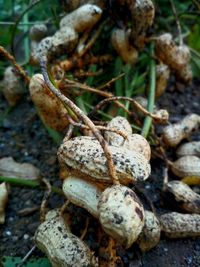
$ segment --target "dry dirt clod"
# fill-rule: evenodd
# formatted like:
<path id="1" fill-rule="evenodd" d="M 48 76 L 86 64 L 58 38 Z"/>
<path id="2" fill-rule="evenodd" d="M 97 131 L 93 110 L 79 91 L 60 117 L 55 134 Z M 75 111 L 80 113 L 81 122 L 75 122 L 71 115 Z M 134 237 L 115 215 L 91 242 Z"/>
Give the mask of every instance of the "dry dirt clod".
<path id="1" fill-rule="evenodd" d="M 185 156 L 183 157 L 182 157 L 177 160 L 172 164 L 171 168 L 174 174 L 181 178 L 189 176 L 194 176 L 200 178 L 200 158 L 199 158 L 195 156 Z"/>
<path id="2" fill-rule="evenodd" d="M 81 6 L 61 19 L 60 24 L 60 28 L 67 27 L 65 26 L 70 27 L 76 31 L 76 32 L 81 33 L 87 30 L 87 29 L 91 29 L 98 21 L 101 17 L 102 13 L 101 7 L 100 9 L 98 6 L 90 4 L 86 4 Z"/>
<path id="3" fill-rule="evenodd" d="M 148 251 L 154 247 L 159 243 L 160 239 L 161 229 L 159 221 L 153 212 L 145 210 L 145 221 L 144 226 L 136 242 L 138 242 L 137 243 L 142 251 L 144 252 Z"/>
<path id="4" fill-rule="evenodd" d="M 183 214 L 175 212 L 170 212 L 160 216 L 159 220 L 160 220 L 162 232 L 168 237 L 171 238 L 180 238 L 195 237 L 199 237 L 200 235 L 200 215 L 198 214 Z"/>
<path id="5" fill-rule="evenodd" d="M 40 225 L 36 231 L 34 238 L 36 244 L 38 248 L 42 250 L 47 256 L 51 263 L 53 267 L 82 267 L 97 266 L 93 263 L 94 257 L 90 250 L 84 242 L 70 232 L 63 217 L 57 212 L 51 210 L 47 215 L 46 220 Z"/>
<path id="6" fill-rule="evenodd" d="M 129 40 L 129 36 L 127 32 L 123 29 L 116 29 L 112 32 L 111 41 L 114 48 L 125 63 L 133 64 L 136 63 L 138 57 L 138 53 L 137 51 L 134 47 L 130 45 Z"/>
<path id="7" fill-rule="evenodd" d="M 8 190 L 6 184 L 7 183 L 1 183 L 0 186 L 0 224 L 4 224 L 5 220 L 5 211 L 6 205 L 8 201 Z"/>
<path id="8" fill-rule="evenodd" d="M 134 191 L 125 186 L 117 185 L 115 186 L 109 187 L 103 191 L 100 197 L 98 206 L 99 214 L 99 219 L 102 226 L 105 232 L 121 244 L 123 244 L 128 249 L 138 237 L 141 232 L 144 225 L 144 210 L 142 205 L 138 198 L 134 192 Z"/>
<path id="9" fill-rule="evenodd" d="M 178 145 L 182 140 L 189 137 L 192 133 L 194 131 L 198 129 L 200 125 L 200 116 L 196 114 L 191 114 L 186 116 L 183 119 L 177 123 L 164 127 L 163 132 L 163 138 L 166 144 L 172 147 L 174 147 Z"/>
<path id="10" fill-rule="evenodd" d="M 77 176 L 77 175 L 87 179 L 91 179 L 96 182 L 100 182 L 111 183 L 112 180 L 108 172 L 108 168 L 106 164 L 106 158 L 103 150 L 99 143 L 95 138 L 86 136 L 81 136 L 69 140 L 63 143 L 60 147 L 58 151 L 58 158 L 60 162 L 61 166 L 65 166 L 71 174 Z M 139 181 L 143 181 L 149 177 L 150 173 L 150 165 L 144 156 L 135 151 L 131 151 L 125 148 L 121 147 L 109 146 L 110 152 L 111 150 L 112 157 L 120 183 L 124 184 L 131 183 Z"/>
<path id="11" fill-rule="evenodd" d="M 15 106 L 20 100 L 23 94 L 23 88 L 21 83 L 20 82 L 20 78 L 17 74 L 13 67 L 7 67 L 4 72 L 4 77 L 1 83 L 1 88 L 4 96 L 8 102 L 11 107 Z"/>
<path id="12" fill-rule="evenodd" d="M 175 181 L 171 181 L 166 184 L 165 183 L 164 191 L 168 193 L 169 197 L 172 197 L 172 202 L 176 201 L 179 207 L 180 207 L 184 210 L 191 213 L 195 213 L 200 214 L 200 195 L 194 192 L 189 186 L 184 183 L 183 182 L 174 180 Z"/>
<path id="13" fill-rule="evenodd" d="M 183 144 L 177 149 L 176 154 L 179 157 L 190 155 L 196 156 L 200 157 L 200 141 L 192 141 L 194 142 L 190 142 Z"/>
<path id="14" fill-rule="evenodd" d="M 81 207 L 85 209 L 90 213 L 96 218 L 99 216 L 97 208 L 99 198 L 102 192 L 102 189 L 94 183 L 81 179 L 77 177 L 68 177 L 64 180 L 63 185 L 63 191 L 68 200 L 74 204 Z"/>
<path id="15" fill-rule="evenodd" d="M 44 124 L 53 129 L 57 131 L 61 132 L 65 131 L 68 124 L 67 113 L 67 111 L 63 105 L 57 98 L 48 88 L 45 84 L 43 77 L 41 74 L 35 74 L 31 79 L 30 81 L 29 88 L 31 98 L 34 103 L 40 117 Z"/>
<path id="16" fill-rule="evenodd" d="M 110 121 L 107 126 L 109 128 L 118 130 L 123 132 L 127 135 L 131 135 L 132 134 L 132 130 L 131 126 L 126 118 L 119 116 L 117 116 Z M 105 132 L 105 134 L 104 134 L 106 141 L 110 144 L 108 145 L 119 146 L 123 145 L 124 141 L 125 141 L 123 137 L 118 134 L 111 132 Z"/>
<path id="17" fill-rule="evenodd" d="M 0 175 L 3 176 L 8 177 L 25 179 L 34 180 L 38 180 L 40 177 L 40 170 L 33 165 L 29 163 L 19 163 L 15 161 L 12 157 L 6 157 L 0 159 Z"/>

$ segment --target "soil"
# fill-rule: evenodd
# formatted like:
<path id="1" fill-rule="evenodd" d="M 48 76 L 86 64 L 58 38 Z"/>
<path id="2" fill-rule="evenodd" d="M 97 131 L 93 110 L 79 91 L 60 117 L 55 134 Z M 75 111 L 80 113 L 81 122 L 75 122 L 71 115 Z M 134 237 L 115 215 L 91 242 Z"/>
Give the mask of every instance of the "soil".
<path id="1" fill-rule="evenodd" d="M 46 177 L 55 186 L 61 187 L 58 174 L 59 170 L 56 155 L 58 146 L 53 142 L 37 115 L 34 107 L 27 94 L 17 106 L 5 117 L 1 126 L 0 137 L 0 157 L 12 156 L 17 162 L 29 162 L 35 165 L 41 170 L 43 177 Z M 10 186 L 9 201 L 6 212 L 6 223 L 0 227 L 0 255 L 5 256 L 24 256 L 34 245 L 33 239 L 34 233 L 39 224 L 39 208 L 44 194 L 44 190 L 25 188 L 21 188 L 14 186 Z M 140 252 L 136 245 L 127 250 L 120 249 L 118 252 L 124 264 L 120 266 L 135 267 L 196 267 L 200 266 L 200 239 L 184 239 L 170 240 L 162 236 L 159 246 L 144 254 Z M 175 122 L 179 120 L 181 116 L 191 113 L 200 113 L 199 103 L 200 99 L 199 81 L 194 81 L 193 85 L 186 87 L 179 84 L 175 86 L 169 86 L 166 92 L 158 102 L 159 106 L 168 110 L 170 114 L 170 121 Z M 151 200 L 159 215 L 168 210 L 160 195 L 163 178 L 163 164 L 161 160 L 153 159 L 151 163 L 152 167 L 152 174 L 143 187 L 147 195 Z M 79 235 L 84 227 L 86 216 L 90 216 L 90 221 L 88 230 L 84 240 L 97 252 L 98 244 L 96 241 L 92 241 L 92 236 L 97 229 L 97 222 L 85 211 L 70 204 L 69 210 L 73 215 L 73 219 L 74 231 Z M 60 207 L 64 202 L 64 198 L 53 193 L 49 200 L 49 208 Z M 0 108 L 1 112 L 6 110 L 8 106 L 5 100 L 1 95 L 0 104 Z M 22 215 L 20 211 L 35 207 L 34 211 L 26 215 Z M 45 256 L 37 248 L 33 251 L 32 256 Z M 173 153 L 169 149 L 168 153 L 173 157 Z M 194 138 L 198 139 L 200 136 L 195 135 Z M 175 209 L 170 206 L 170 211 Z"/>

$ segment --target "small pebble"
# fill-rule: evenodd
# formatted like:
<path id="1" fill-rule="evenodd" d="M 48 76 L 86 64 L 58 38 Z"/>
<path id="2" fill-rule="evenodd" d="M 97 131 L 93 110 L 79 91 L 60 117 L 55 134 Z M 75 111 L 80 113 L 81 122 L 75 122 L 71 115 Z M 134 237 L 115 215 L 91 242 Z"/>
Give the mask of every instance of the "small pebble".
<path id="1" fill-rule="evenodd" d="M 25 240 L 29 239 L 29 235 L 28 234 L 24 234 L 23 239 Z"/>

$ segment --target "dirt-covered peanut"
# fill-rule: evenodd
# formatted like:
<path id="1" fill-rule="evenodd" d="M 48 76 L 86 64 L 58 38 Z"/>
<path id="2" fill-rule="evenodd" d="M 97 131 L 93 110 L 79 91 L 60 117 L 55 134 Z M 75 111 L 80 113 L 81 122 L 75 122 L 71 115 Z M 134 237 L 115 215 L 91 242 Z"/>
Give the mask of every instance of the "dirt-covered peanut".
<path id="1" fill-rule="evenodd" d="M 1 183 L 0 186 L 0 224 L 4 224 L 5 220 L 5 211 L 6 205 L 8 201 L 8 190 L 5 182 L 3 183 Z"/>
<path id="2" fill-rule="evenodd" d="M 173 162 L 173 163 L 171 167 L 172 172 L 177 176 L 181 178 L 188 176 L 192 176 L 199 177 L 200 179 L 200 158 L 199 158 L 195 156 L 184 156 Z"/>
<path id="3" fill-rule="evenodd" d="M 194 192 L 189 186 L 184 183 L 180 181 L 173 180 L 165 184 L 164 190 L 167 194 L 168 199 L 169 201 L 169 197 L 172 199 L 173 203 L 176 202 L 180 208 L 190 213 L 200 213 L 200 195 Z"/>
<path id="4" fill-rule="evenodd" d="M 114 118 L 108 123 L 107 127 L 113 129 L 120 131 L 126 134 L 126 135 L 130 135 L 132 134 L 132 130 L 131 126 L 126 118 L 119 116 L 118 116 Z M 107 131 L 104 135 L 105 137 L 105 138 L 109 144 L 115 146 L 119 146 L 123 145 L 123 144 L 125 140 L 122 136 L 116 133 Z"/>
<path id="5" fill-rule="evenodd" d="M 33 25 L 30 29 L 29 34 L 31 40 L 37 42 L 41 41 L 46 35 L 47 33 L 47 28 L 45 24 L 35 24 L 37 25 Z"/>
<path id="6" fill-rule="evenodd" d="M 133 43 L 140 49 L 143 47 L 144 43 L 144 38 L 148 29 L 150 28 L 153 23 L 154 18 L 155 14 L 155 8 L 153 2 L 150 0 L 136 0 L 132 6 L 134 7 L 132 9 L 131 7 L 132 23 L 133 27 L 132 28 L 132 34 L 131 32 Z"/>
<path id="7" fill-rule="evenodd" d="M 0 85 L 4 96 L 8 102 L 11 107 L 15 106 L 20 100 L 23 94 L 23 87 L 20 81 L 20 79 L 15 70 L 13 67 L 7 67 L 4 72 L 4 77 Z"/>
<path id="8" fill-rule="evenodd" d="M 102 13 L 101 7 L 100 9 L 98 6 L 90 4 L 86 4 L 81 6 L 77 9 L 63 17 L 60 22 L 60 28 L 67 27 L 65 26 L 70 27 L 79 33 L 83 32 L 88 29 L 91 29 L 98 21 L 101 17 Z"/>
<path id="9" fill-rule="evenodd" d="M 170 238 L 180 238 L 195 237 L 199 237 L 200 235 L 200 215 L 198 214 L 183 214 L 175 212 L 170 212 L 165 214 L 161 215 L 159 219 L 161 224 L 161 229 L 162 231 L 165 235 L 166 236 Z"/>
<path id="10" fill-rule="evenodd" d="M 138 53 L 136 49 L 132 46 L 130 45 L 129 41 L 129 37 L 125 30 L 126 29 L 116 29 L 112 31 L 111 41 L 114 48 L 125 63 L 129 63 L 132 64 L 136 63 L 138 57 Z"/>
<path id="11" fill-rule="evenodd" d="M 166 89 L 170 74 L 170 71 L 168 66 L 162 63 L 160 63 L 160 64 L 156 66 L 156 88 L 155 95 L 156 93 L 156 98 L 158 98 L 164 93 L 165 89 Z"/>
<path id="12" fill-rule="evenodd" d="M 99 199 L 100 196 L 102 191 L 100 187 L 93 183 L 82 179 L 77 177 L 70 177 L 72 176 L 66 178 L 63 183 L 63 190 L 64 194 L 72 203 L 85 209 L 89 212 L 95 217 L 98 218 L 98 212 L 97 207 Z"/>
<path id="13" fill-rule="evenodd" d="M 137 134 L 133 134 L 127 137 L 129 138 L 124 142 L 123 147 L 124 147 L 132 151 L 135 151 L 142 154 L 145 158 L 149 161 L 151 157 L 151 150 L 150 146 L 148 142 L 142 135 Z"/>
<path id="14" fill-rule="evenodd" d="M 77 176 L 81 175 L 81 177 L 88 179 L 92 179 L 97 182 L 111 183 L 112 180 L 108 171 L 107 162 L 104 152 L 98 141 L 95 138 L 86 136 L 81 136 L 73 138 L 68 141 L 64 142 L 60 147 L 58 151 L 58 158 L 61 165 L 66 167 L 71 174 Z M 131 151 L 123 147 L 109 146 L 110 152 L 111 150 L 112 157 L 120 183 L 124 184 L 133 183 L 139 181 L 143 181 L 149 177 L 150 173 L 150 165 L 144 156 L 135 151 Z"/>
<path id="15" fill-rule="evenodd" d="M 125 186 L 118 185 L 114 185 L 114 186 L 106 188 L 102 193 L 100 197 L 98 206 L 99 214 L 99 219 L 102 226 L 105 232 L 127 248 L 131 246 L 138 237 L 141 232 L 144 225 L 144 211 L 143 207 L 141 203 L 136 195 L 133 190 Z"/>
<path id="16" fill-rule="evenodd" d="M 196 114 L 192 114 L 185 116 L 183 119 L 178 122 L 174 124 L 169 125 L 163 128 L 163 138 L 166 144 L 172 147 L 174 147 L 178 145 L 183 139 L 187 138 L 191 135 L 193 131 L 197 130 L 200 124 L 200 116 Z"/>
<path id="17" fill-rule="evenodd" d="M 40 225 L 36 231 L 34 238 L 36 246 L 44 252 L 48 258 L 51 263 L 53 267 L 87 267 L 94 266 L 92 262 L 93 262 L 93 256 L 90 250 L 84 242 L 70 232 L 63 218 L 56 212 L 54 213 L 50 212 L 47 216 L 46 220 Z"/>
<path id="18" fill-rule="evenodd" d="M 45 38 L 40 41 L 42 42 L 36 43 L 35 42 L 32 44 L 31 59 L 31 64 L 35 65 L 39 64 L 40 59 L 42 55 L 48 55 L 48 52 L 50 48 L 52 45 L 52 37 L 48 36 L 50 37 L 45 37 Z"/>
<path id="19" fill-rule="evenodd" d="M 196 156 L 200 157 L 200 141 L 193 141 L 191 142 L 190 142 L 183 144 L 177 149 L 176 153 L 178 157 L 180 157 L 190 155 Z"/>
<path id="20" fill-rule="evenodd" d="M 50 91 L 45 85 L 43 77 L 41 74 L 35 74 L 31 79 L 30 81 L 29 88 L 31 98 L 34 103 L 40 117 L 43 122 L 49 127 L 57 131 L 61 132 L 65 130 L 68 124 L 67 115 L 67 111 L 55 95 L 53 95 Z"/>
<path id="21" fill-rule="evenodd" d="M 148 251 L 154 247 L 159 243 L 160 239 L 161 230 L 160 223 L 156 216 L 153 212 L 145 210 L 144 215 L 145 213 L 145 219 L 144 226 L 137 240 L 138 241 L 136 241 L 140 248 L 143 252 Z"/>

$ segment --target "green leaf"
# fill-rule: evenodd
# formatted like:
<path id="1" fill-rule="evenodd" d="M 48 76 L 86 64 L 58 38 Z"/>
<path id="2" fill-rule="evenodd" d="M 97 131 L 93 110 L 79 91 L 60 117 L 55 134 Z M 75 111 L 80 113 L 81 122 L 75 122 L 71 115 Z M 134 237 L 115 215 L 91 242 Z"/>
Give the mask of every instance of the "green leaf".
<path id="1" fill-rule="evenodd" d="M 51 267 L 51 265 L 48 259 L 46 258 L 41 258 L 35 259 L 37 258 L 33 258 L 28 260 L 22 265 L 19 266 L 22 267 Z M 0 265 L 3 267 L 16 267 L 22 262 L 22 258 L 20 257 L 16 257 L 4 256 L 0 261 Z"/>

